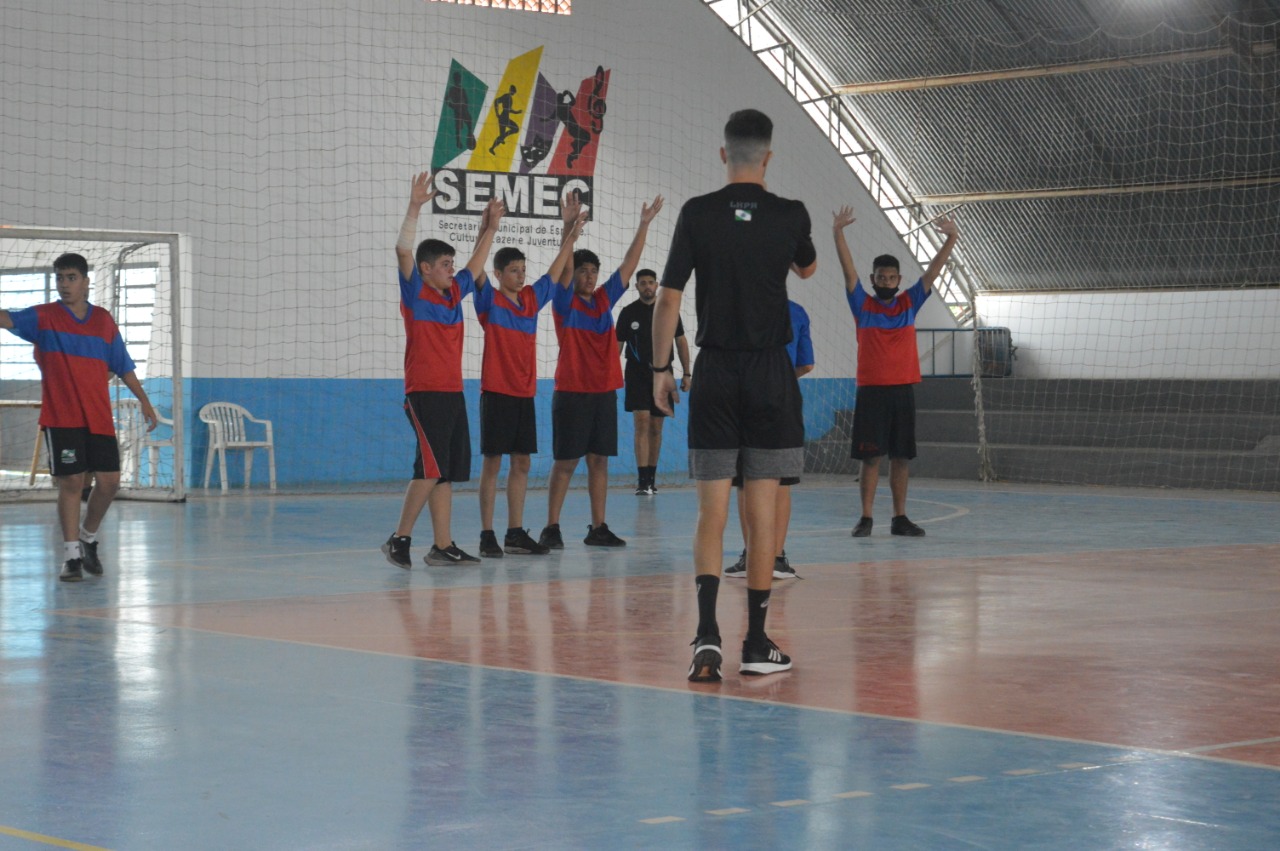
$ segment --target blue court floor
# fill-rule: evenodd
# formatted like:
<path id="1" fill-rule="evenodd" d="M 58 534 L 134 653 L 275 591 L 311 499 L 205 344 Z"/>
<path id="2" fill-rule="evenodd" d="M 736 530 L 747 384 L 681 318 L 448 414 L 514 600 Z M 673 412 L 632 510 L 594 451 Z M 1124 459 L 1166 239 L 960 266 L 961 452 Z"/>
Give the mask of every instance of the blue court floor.
<path id="1" fill-rule="evenodd" d="M 183 505 L 117 501 L 102 528 L 104 579 L 59 584 L 53 504 L 0 504 L 0 849 L 733 849 L 1278 849 L 1280 837 L 1280 495 L 913 482 L 908 513 L 928 531 L 925 539 L 890 538 L 885 491 L 871 539 L 851 539 L 858 484 L 833 478 L 796 487 L 787 553 L 803 579 L 775 582 L 768 632 L 795 660 L 794 671 L 756 679 L 736 674 L 746 598 L 740 581 L 724 579 L 718 612 L 727 650 L 723 684 L 685 681 L 697 615 L 690 554 L 696 503 L 693 489 L 665 488 L 652 498 L 611 490 L 608 522 L 630 545 L 616 552 L 585 549 L 586 492 L 572 490 L 564 512 L 565 550 L 547 557 L 509 556 L 471 568 L 427 568 L 416 540 L 412 572 L 388 566 L 378 549 L 399 514 L 400 495 L 198 495 Z M 456 495 L 453 532 L 460 546 L 475 552 L 479 532 L 474 492 Z M 545 512 L 546 491 L 530 491 L 526 515 L 536 536 Z M 741 547 L 734 527 L 726 537 L 726 565 Z"/>

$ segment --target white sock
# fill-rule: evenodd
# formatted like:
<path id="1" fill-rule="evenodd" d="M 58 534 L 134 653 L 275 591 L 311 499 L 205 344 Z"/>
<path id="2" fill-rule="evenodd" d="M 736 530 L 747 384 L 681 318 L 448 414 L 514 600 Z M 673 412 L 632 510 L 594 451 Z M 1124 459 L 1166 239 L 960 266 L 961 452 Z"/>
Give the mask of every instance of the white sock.
<path id="1" fill-rule="evenodd" d="M 68 541 L 64 542 L 64 560 L 78 559 L 82 558 L 82 552 L 79 540 L 75 541 Z"/>
<path id="2" fill-rule="evenodd" d="M 79 528 L 79 539 L 84 542 L 89 543 L 95 543 L 97 532 L 89 532 L 82 524 Z"/>

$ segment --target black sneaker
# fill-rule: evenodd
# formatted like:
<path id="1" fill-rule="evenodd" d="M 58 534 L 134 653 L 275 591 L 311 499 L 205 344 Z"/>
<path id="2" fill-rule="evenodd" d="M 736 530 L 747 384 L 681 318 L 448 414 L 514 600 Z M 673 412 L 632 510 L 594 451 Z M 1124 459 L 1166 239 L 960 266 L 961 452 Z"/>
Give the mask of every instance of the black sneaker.
<path id="1" fill-rule="evenodd" d="M 900 515 L 891 518 L 891 534 L 896 536 L 923 537 L 926 535 L 925 530 L 918 526 L 908 519 L 906 515 Z"/>
<path id="2" fill-rule="evenodd" d="M 588 533 L 583 542 L 588 546 L 609 547 L 625 547 L 627 543 L 609 530 L 607 524 L 602 522 L 599 526 L 588 526 Z"/>
<path id="3" fill-rule="evenodd" d="M 541 531 L 538 543 L 550 549 L 564 549 L 564 544 L 559 524 L 549 524 Z"/>
<path id="4" fill-rule="evenodd" d="M 479 551 L 481 556 L 485 558 L 499 558 L 503 557 L 504 553 L 503 549 L 498 545 L 495 532 L 492 530 L 482 530 L 480 534 Z"/>
<path id="5" fill-rule="evenodd" d="M 762 642 L 753 644 L 748 641 L 743 641 L 742 660 L 740 667 L 740 673 L 746 675 L 765 675 L 789 670 L 792 666 L 791 658 L 785 654 L 769 639 L 765 637 Z"/>
<path id="6" fill-rule="evenodd" d="M 79 558 L 65 560 L 59 574 L 59 580 L 65 582 L 78 582 L 83 580 L 83 560 Z"/>
<path id="7" fill-rule="evenodd" d="M 410 554 L 411 537 L 407 536 L 398 536 L 393 534 L 381 547 L 387 561 L 393 565 L 406 570 L 411 569 L 412 565 Z"/>
<path id="8" fill-rule="evenodd" d="M 550 552 L 550 547 L 536 541 L 528 534 L 528 530 L 521 528 L 513 528 L 507 530 L 504 540 L 504 548 L 506 553 L 513 554 L 524 554 L 545 555 Z"/>
<path id="9" fill-rule="evenodd" d="M 864 516 L 860 518 L 852 533 L 852 537 L 870 537 L 873 524 L 872 518 Z"/>
<path id="10" fill-rule="evenodd" d="M 774 579 L 791 579 L 798 578 L 798 574 L 790 564 L 784 552 L 775 558 L 772 575 Z"/>
<path id="11" fill-rule="evenodd" d="M 482 561 L 476 557 L 466 553 L 457 547 L 456 543 L 452 542 L 449 546 L 443 550 L 433 545 L 424 559 L 426 564 L 432 566 L 467 565 L 478 564 Z"/>
<path id="12" fill-rule="evenodd" d="M 638 483 L 634 491 L 635 495 L 646 495 L 650 492 L 646 484 L 642 483 Z"/>
<path id="13" fill-rule="evenodd" d="M 746 562 L 746 552 L 744 548 L 739 558 L 734 564 L 724 569 L 723 575 L 730 578 L 745 578 L 747 573 Z"/>
<path id="14" fill-rule="evenodd" d="M 103 574 L 103 566 L 97 554 L 98 542 L 88 542 L 81 540 L 82 558 L 84 572 L 95 577 L 101 577 Z"/>
<path id="15" fill-rule="evenodd" d="M 722 677 L 721 672 L 722 653 L 720 645 L 721 641 L 718 635 L 697 636 L 691 644 L 694 648 L 693 660 L 688 675 L 688 681 L 693 682 L 720 682 Z"/>
<path id="16" fill-rule="evenodd" d="M 655 495 L 659 492 L 655 481 L 648 484 L 646 491 L 647 495 Z"/>

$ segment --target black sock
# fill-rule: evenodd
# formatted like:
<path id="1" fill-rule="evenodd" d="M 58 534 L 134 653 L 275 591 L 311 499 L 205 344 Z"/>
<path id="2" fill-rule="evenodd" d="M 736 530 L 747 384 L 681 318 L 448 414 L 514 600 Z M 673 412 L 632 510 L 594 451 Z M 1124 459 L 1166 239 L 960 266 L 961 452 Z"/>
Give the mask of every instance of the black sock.
<path id="1" fill-rule="evenodd" d="M 711 575 L 697 575 L 696 581 L 699 615 L 698 636 L 719 634 L 716 616 L 716 609 L 720 577 Z"/>
<path id="2" fill-rule="evenodd" d="M 645 468 L 646 472 L 646 483 L 650 485 L 656 484 L 656 466 L 649 466 Z"/>
<path id="3" fill-rule="evenodd" d="M 769 598 L 771 593 L 770 589 L 759 590 L 748 588 L 747 593 L 748 615 L 748 628 L 746 640 L 755 643 L 762 642 L 766 637 L 764 629 Z"/>

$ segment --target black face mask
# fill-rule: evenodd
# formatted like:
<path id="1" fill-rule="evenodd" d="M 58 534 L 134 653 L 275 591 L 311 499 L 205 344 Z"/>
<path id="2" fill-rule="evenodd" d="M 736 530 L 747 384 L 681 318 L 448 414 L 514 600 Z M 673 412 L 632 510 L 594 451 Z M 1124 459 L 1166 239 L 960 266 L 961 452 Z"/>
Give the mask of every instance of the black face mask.
<path id="1" fill-rule="evenodd" d="M 898 294 L 898 287 L 888 288 L 887 287 L 873 286 L 873 289 L 877 298 L 885 301 L 892 300 Z"/>

